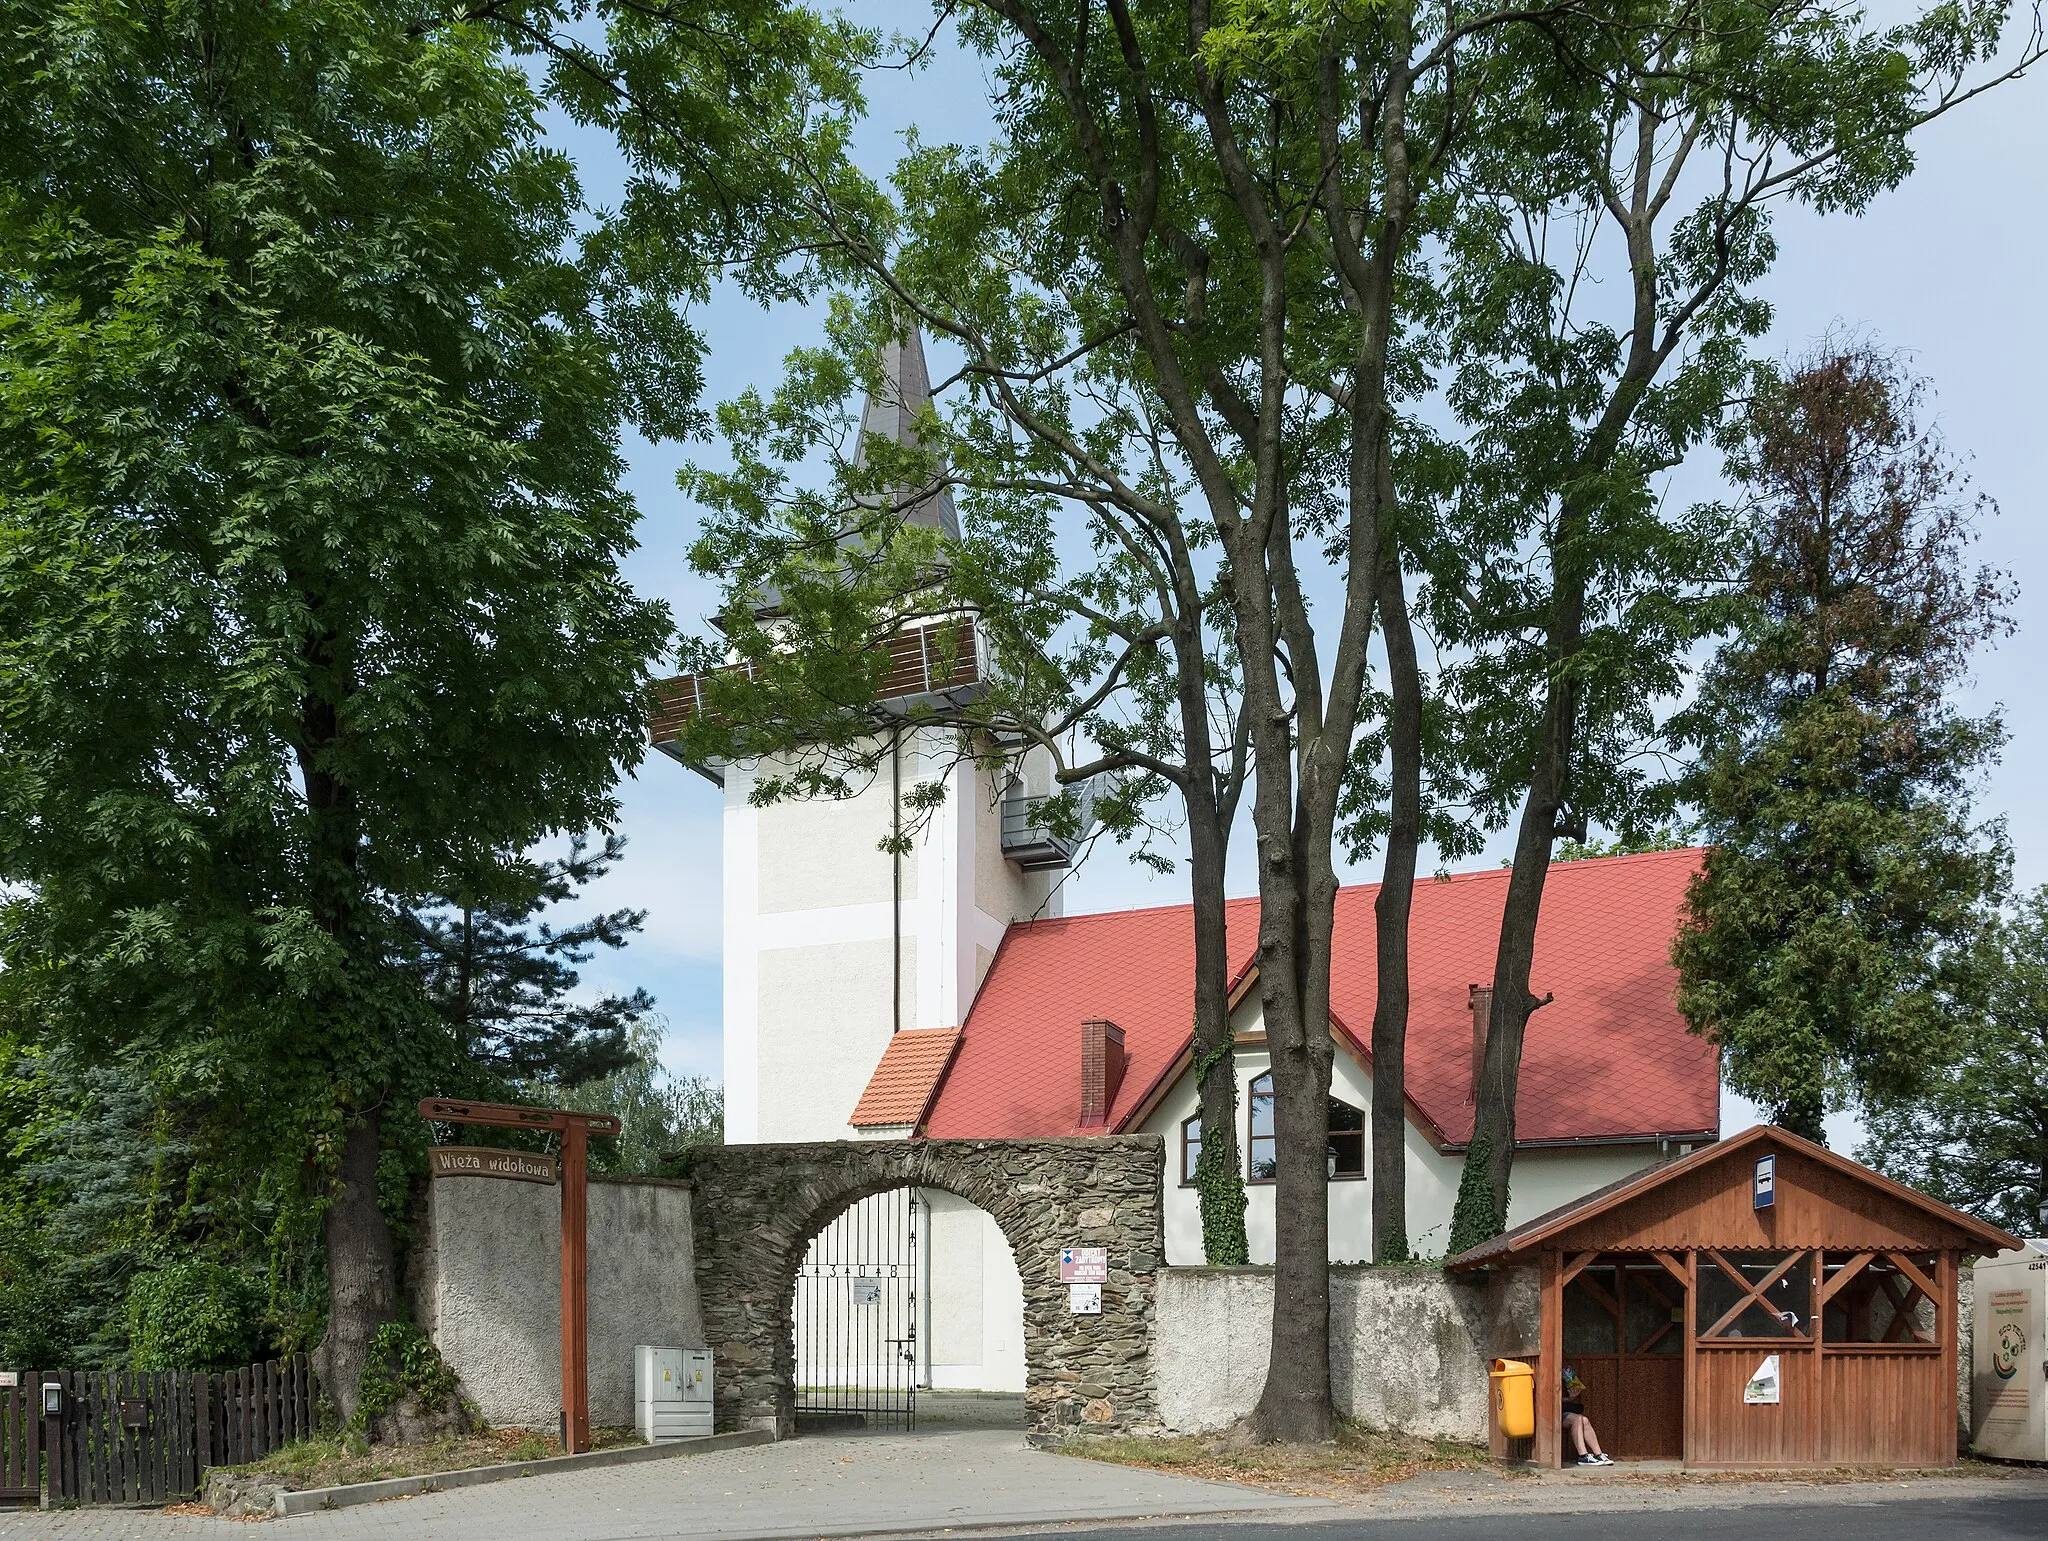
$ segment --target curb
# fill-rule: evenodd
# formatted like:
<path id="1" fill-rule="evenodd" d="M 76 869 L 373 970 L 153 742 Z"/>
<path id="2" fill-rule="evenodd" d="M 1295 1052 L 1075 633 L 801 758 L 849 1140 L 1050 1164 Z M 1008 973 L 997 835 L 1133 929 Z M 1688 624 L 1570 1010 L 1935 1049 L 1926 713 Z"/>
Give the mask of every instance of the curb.
<path id="1" fill-rule="evenodd" d="M 707 1436 L 563 1456 L 325 1488 L 279 1492 L 273 1517 L 284 1518 L 513 1479 L 697 1455 L 774 1443 L 773 1430 L 754 1428 Z"/>

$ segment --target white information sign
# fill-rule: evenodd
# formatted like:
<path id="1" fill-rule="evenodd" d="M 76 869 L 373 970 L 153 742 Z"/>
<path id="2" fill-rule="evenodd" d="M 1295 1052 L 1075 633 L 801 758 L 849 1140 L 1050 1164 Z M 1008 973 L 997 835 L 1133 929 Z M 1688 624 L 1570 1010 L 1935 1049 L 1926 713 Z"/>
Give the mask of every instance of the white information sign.
<path id="1" fill-rule="evenodd" d="M 1765 1357 L 1744 1388 L 1743 1398 L 1745 1405 L 1776 1405 L 1780 1403 L 1780 1359 L 1776 1354 Z"/>
<path id="2" fill-rule="evenodd" d="M 1099 1315 L 1102 1311 L 1102 1286 L 1098 1283 L 1073 1283 L 1069 1285 L 1070 1299 L 1070 1315 Z"/>
<path id="3" fill-rule="evenodd" d="M 1062 1249 L 1060 1261 L 1060 1282 L 1072 1284 L 1100 1284 L 1108 1282 L 1107 1247 L 1066 1246 Z"/>

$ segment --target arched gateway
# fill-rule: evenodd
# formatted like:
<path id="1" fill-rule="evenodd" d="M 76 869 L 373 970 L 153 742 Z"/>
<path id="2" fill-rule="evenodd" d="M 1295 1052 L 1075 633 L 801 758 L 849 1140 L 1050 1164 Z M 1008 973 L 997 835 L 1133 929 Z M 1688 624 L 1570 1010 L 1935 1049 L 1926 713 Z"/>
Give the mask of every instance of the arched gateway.
<path id="1" fill-rule="evenodd" d="M 685 1172 L 696 1188 L 691 1206 L 695 1264 L 706 1341 L 716 1354 L 716 1422 L 720 1429 L 772 1423 L 780 1436 L 794 1433 L 795 1407 L 792 1313 L 795 1277 L 811 1240 L 851 1205 L 872 1194 L 906 1186 L 947 1191 L 988 1211 L 1014 1251 L 1023 1286 L 1027 1417 L 1035 1435 L 1083 1426 L 1108 1432 L 1157 1424 L 1151 1353 L 1157 1272 L 1163 1261 L 1163 1143 L 1156 1135 L 996 1141 L 892 1140 L 703 1147 L 690 1153 Z M 1106 1249 L 1108 1269 L 1099 1315 L 1074 1313 L 1061 1272 L 1062 1251 L 1070 1246 Z"/>

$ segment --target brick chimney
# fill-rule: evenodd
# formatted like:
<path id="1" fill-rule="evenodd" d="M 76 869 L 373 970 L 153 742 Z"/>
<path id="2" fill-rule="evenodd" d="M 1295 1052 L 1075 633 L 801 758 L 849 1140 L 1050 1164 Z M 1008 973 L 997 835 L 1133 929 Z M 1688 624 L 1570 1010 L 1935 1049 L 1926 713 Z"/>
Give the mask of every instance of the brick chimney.
<path id="1" fill-rule="evenodd" d="M 1093 1020 L 1082 1023 L 1081 1096 L 1080 1127 L 1098 1127 L 1105 1126 L 1125 1072 L 1126 1062 L 1123 1030 L 1116 1024 L 1103 1020 Z"/>
<path id="2" fill-rule="evenodd" d="M 1472 1018 L 1472 1053 L 1470 1082 L 1466 1100 L 1468 1104 L 1476 1104 L 1478 1090 L 1483 1077 L 1484 1062 L 1489 1032 L 1492 991 L 1491 986 L 1468 985 L 1470 1010 Z"/>

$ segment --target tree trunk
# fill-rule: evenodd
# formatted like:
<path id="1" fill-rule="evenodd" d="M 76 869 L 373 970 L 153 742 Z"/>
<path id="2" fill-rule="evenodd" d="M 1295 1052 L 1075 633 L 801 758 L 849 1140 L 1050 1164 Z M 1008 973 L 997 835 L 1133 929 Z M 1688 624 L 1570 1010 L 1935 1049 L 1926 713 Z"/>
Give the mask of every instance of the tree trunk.
<path id="1" fill-rule="evenodd" d="M 1282 902 L 1287 940 L 1276 947 L 1262 936 L 1260 961 L 1262 1002 L 1275 1090 L 1275 1285 L 1268 1377 L 1251 1422 L 1258 1439 L 1290 1443 L 1326 1443 L 1335 1436 L 1334 1407 L 1329 1367 L 1329 1258 L 1327 1182 L 1327 1117 L 1333 1047 L 1329 1033 L 1326 997 L 1320 1017 L 1315 1015 L 1315 895 L 1284 882 L 1263 886 L 1262 909 Z"/>
<path id="2" fill-rule="evenodd" d="M 1380 607 L 1393 696 L 1389 722 L 1390 814 L 1381 886 L 1376 902 L 1377 987 L 1372 1033 L 1371 1198 L 1373 1259 L 1377 1262 L 1407 1261 L 1411 1254 L 1406 1222 L 1405 1149 L 1405 1039 L 1410 1003 L 1409 952 L 1410 917 L 1421 827 L 1422 697 L 1419 669 L 1398 552 L 1390 548 L 1380 570 Z"/>
<path id="3" fill-rule="evenodd" d="M 1521 821 L 1499 939 L 1488 1032 L 1472 1134 L 1452 1228 L 1450 1251 L 1460 1252 L 1497 1234 L 1506 1227 L 1515 1137 L 1519 1073 L 1528 1018 L 1550 998 L 1535 998 L 1529 988 L 1536 930 L 1560 812 L 1564 807 L 1577 693 L 1561 672 L 1554 672 L 1547 692 L 1544 728 Z"/>
<path id="4" fill-rule="evenodd" d="M 353 1417 L 358 1401 L 360 1376 L 377 1329 L 396 1315 L 396 1291 L 391 1235 L 378 1201 L 377 1172 L 379 1145 L 378 1116 L 373 1111 L 347 1129 L 333 1202 L 326 1213 L 324 1226 L 329 1280 L 330 1313 L 325 1337 L 315 1354 L 321 1382 L 344 1422 Z"/>
<path id="5" fill-rule="evenodd" d="M 1195 1178 L 1200 1207 L 1205 1262 L 1213 1266 L 1241 1265 L 1249 1261 L 1244 1168 L 1236 1133 L 1238 1103 L 1228 997 L 1230 979 L 1224 877 L 1228 833 L 1213 809 L 1198 808 L 1197 778 L 1208 777 L 1207 767 L 1190 759 L 1188 801 L 1195 940 L 1194 1061 L 1200 1106 L 1202 1140 Z"/>

